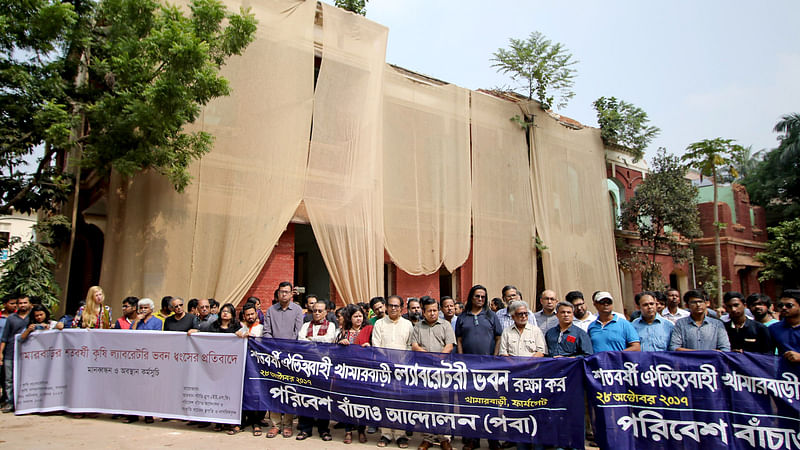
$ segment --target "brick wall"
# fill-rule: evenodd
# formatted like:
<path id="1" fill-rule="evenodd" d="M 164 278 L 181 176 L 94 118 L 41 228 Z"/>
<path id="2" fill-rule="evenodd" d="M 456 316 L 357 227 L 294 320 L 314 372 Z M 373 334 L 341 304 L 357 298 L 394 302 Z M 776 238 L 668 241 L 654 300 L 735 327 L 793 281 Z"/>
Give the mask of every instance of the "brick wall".
<path id="1" fill-rule="evenodd" d="M 285 281 L 293 282 L 294 274 L 294 265 L 295 243 L 294 224 L 289 224 L 287 228 L 281 236 L 267 261 L 245 296 L 241 299 L 240 303 L 244 302 L 248 297 L 253 296 L 259 297 L 261 300 L 262 309 L 266 310 L 271 305 L 275 290 L 280 282 Z"/>

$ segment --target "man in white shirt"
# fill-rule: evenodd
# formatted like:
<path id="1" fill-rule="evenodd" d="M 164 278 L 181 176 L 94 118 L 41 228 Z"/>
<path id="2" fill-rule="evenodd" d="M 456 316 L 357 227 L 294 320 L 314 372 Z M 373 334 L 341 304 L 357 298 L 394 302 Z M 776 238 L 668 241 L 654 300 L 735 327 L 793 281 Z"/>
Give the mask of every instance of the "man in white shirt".
<path id="1" fill-rule="evenodd" d="M 375 347 L 402 350 L 411 350 L 411 339 L 413 328 L 411 322 L 401 316 L 404 301 L 402 297 L 395 295 L 386 298 L 386 305 L 387 311 L 385 316 L 375 322 L 372 335 L 372 345 Z M 380 428 L 381 437 L 377 445 L 379 447 L 385 447 L 395 439 L 399 448 L 408 448 L 408 439 L 403 430 L 399 430 L 386 428 Z"/>
<path id="2" fill-rule="evenodd" d="M 661 312 L 661 316 L 675 324 L 679 319 L 690 316 L 689 310 L 680 309 L 681 301 L 681 295 L 679 290 L 670 287 L 665 293 L 667 300 L 667 307 Z"/>
<path id="3" fill-rule="evenodd" d="M 514 324 L 504 330 L 501 339 L 498 355 L 505 356 L 543 357 L 546 351 L 546 344 L 543 333 L 537 326 L 531 325 L 528 321 L 529 312 L 526 304 L 521 301 L 514 301 L 508 307 L 509 313 L 514 320 Z"/>
<path id="4" fill-rule="evenodd" d="M 572 324 L 583 330 L 588 332 L 589 325 L 597 319 L 597 316 L 586 309 L 586 304 L 582 292 L 578 291 L 571 291 L 566 296 L 566 300 L 574 306 L 574 314 Z"/>

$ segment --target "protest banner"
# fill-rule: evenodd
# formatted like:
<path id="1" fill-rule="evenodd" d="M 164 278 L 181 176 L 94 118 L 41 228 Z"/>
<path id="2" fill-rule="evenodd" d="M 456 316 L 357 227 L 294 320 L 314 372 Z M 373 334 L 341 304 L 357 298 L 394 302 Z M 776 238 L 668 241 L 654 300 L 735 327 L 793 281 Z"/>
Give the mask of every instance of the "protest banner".
<path id="1" fill-rule="evenodd" d="M 26 341 L 19 341 L 15 347 L 14 384 L 17 414 L 63 410 L 74 413 L 93 412 L 116 414 L 145 415 L 169 418 L 236 424 L 240 423 L 242 386 L 246 340 L 227 334 L 196 333 L 191 336 L 179 332 L 69 329 L 61 331 L 42 331 L 32 333 Z"/>
<path id="2" fill-rule="evenodd" d="M 544 359 L 427 353 L 271 339 L 250 339 L 245 373 L 244 409 L 277 411 L 311 417 L 328 418 L 341 422 L 460 436 L 582 448 L 584 443 L 583 414 L 582 362 L 571 359 Z"/>
<path id="3" fill-rule="evenodd" d="M 800 367 L 776 356 L 745 353 L 703 351 L 699 352 L 608 352 L 595 355 L 585 360 L 588 395 L 595 419 L 595 436 L 601 448 L 751 449 L 800 449 Z"/>

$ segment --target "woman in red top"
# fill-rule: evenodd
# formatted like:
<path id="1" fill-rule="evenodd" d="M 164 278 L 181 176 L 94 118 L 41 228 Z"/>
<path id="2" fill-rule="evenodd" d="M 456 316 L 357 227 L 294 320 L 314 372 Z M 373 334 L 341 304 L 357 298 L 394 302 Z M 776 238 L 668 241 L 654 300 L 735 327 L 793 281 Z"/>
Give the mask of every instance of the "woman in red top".
<path id="1" fill-rule="evenodd" d="M 342 345 L 351 345 L 369 346 L 373 328 L 372 324 L 364 326 L 366 315 L 363 309 L 359 305 L 351 304 L 345 308 L 342 315 L 344 320 L 343 328 L 335 341 Z M 357 426 L 350 424 L 345 424 L 345 437 L 343 441 L 346 445 L 352 443 L 352 430 Z M 367 426 L 361 425 L 356 428 L 358 428 L 359 443 L 366 443 L 367 439 L 365 432 Z"/>

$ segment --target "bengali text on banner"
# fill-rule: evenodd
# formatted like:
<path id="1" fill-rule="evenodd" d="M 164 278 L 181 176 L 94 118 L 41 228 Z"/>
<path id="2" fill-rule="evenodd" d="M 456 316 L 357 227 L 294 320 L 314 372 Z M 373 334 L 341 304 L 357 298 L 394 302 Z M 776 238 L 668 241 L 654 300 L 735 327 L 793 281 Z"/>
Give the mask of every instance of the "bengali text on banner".
<path id="1" fill-rule="evenodd" d="M 199 333 L 189 336 L 185 333 L 153 331 L 101 330 L 70 330 L 33 332 L 26 341 L 18 343 L 15 350 L 14 376 L 17 414 L 63 410 L 70 412 L 97 412 L 115 414 L 147 415 L 168 418 L 238 424 L 241 417 L 242 386 L 246 340 L 230 335 Z"/>

